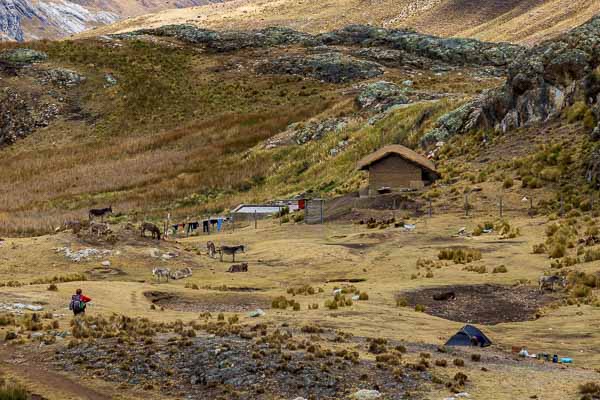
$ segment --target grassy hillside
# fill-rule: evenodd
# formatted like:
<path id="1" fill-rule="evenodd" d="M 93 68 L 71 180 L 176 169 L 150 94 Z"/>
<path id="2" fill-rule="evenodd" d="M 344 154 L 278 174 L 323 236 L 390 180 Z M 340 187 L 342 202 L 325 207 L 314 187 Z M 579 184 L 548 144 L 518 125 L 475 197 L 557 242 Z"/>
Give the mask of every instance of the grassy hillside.
<path id="1" fill-rule="evenodd" d="M 226 3 L 168 11 L 125 20 L 113 25 L 88 32 L 83 35 L 93 35 L 173 24 L 191 23 L 201 27 L 217 29 L 251 29 L 277 25 L 291 27 L 303 31 L 322 32 L 340 28 L 350 24 L 367 24 L 391 28 L 410 27 L 422 32 L 445 36 L 473 37 L 484 40 L 532 43 L 547 39 L 581 24 L 600 11 L 600 3 L 588 0 L 508 0 L 386 0 L 374 3 L 357 0 L 328 0 L 315 3 L 303 1 L 279 0 L 236 0 Z"/>
<path id="2" fill-rule="evenodd" d="M 253 63 L 276 55 L 281 49 L 247 50 L 226 54 L 203 53 L 191 47 L 153 39 L 113 41 L 92 40 L 33 43 L 31 47 L 47 52 L 50 61 L 18 76 L 6 76 L 2 84 L 26 94 L 45 93 L 65 111 L 47 126 L 13 145 L 0 149 L 2 204 L 0 229 L 7 234 L 39 233 L 52 230 L 68 219 L 84 217 L 89 207 L 113 205 L 117 211 L 144 217 L 160 217 L 169 209 L 181 216 L 222 210 L 244 201 L 261 201 L 308 190 L 332 194 L 357 189 L 365 177 L 354 170 L 356 160 L 380 145 L 382 129 L 385 142 L 416 143 L 414 136 L 427 130 L 438 116 L 483 88 L 498 85 L 498 78 L 474 80 L 468 70 L 441 74 L 386 67 L 386 80 L 399 83 L 409 78 L 414 80 L 413 90 L 426 93 L 448 93 L 447 100 L 420 102 L 397 111 L 389 118 L 372 126 L 365 123 L 368 116 L 359 113 L 354 100 L 357 82 L 334 84 L 288 75 L 258 75 L 251 70 Z M 293 122 L 344 116 L 353 120 L 344 131 L 309 144 L 265 149 L 264 140 L 284 131 Z M 64 66 L 88 78 L 80 86 L 63 88 L 41 83 L 37 73 Z M 332 156 L 329 151 L 343 138 L 348 139 L 350 145 L 340 155 Z M 113 86 L 106 83 L 108 73 L 119 82 Z M 413 122 L 419 118 L 421 127 L 414 132 Z"/>

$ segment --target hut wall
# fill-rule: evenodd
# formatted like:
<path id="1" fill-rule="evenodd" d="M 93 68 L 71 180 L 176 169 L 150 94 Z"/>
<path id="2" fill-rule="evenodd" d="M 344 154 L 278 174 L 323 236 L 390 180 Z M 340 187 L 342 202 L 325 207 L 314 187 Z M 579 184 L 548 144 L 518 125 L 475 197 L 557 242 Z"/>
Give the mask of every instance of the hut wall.
<path id="1" fill-rule="evenodd" d="M 395 155 L 391 155 L 383 159 L 372 164 L 369 170 L 369 188 L 371 193 L 375 193 L 380 187 L 389 187 L 393 189 L 412 188 L 419 188 L 425 186 L 422 177 L 422 169 L 416 165 L 403 159 L 399 156 Z"/>

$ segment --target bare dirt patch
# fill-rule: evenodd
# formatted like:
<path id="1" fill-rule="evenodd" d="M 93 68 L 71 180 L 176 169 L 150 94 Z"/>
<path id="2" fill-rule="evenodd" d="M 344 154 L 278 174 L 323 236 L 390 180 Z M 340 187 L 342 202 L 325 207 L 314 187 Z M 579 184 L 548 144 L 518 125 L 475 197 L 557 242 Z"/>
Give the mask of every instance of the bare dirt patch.
<path id="1" fill-rule="evenodd" d="M 187 312 L 245 312 L 253 310 L 257 308 L 268 308 L 270 305 L 270 300 L 267 296 L 249 294 L 248 292 L 216 293 L 201 294 L 193 296 L 180 295 L 175 293 L 156 291 L 149 291 L 144 293 L 145 297 L 149 299 L 152 303 L 171 310 Z"/>
<path id="2" fill-rule="evenodd" d="M 541 293 L 536 288 L 525 286 L 515 286 L 487 285 L 465 285 L 436 287 L 406 292 L 401 295 L 406 298 L 411 306 L 419 304 L 425 306 L 425 313 L 458 322 L 492 325 L 507 322 L 518 322 L 534 320 L 538 309 L 558 299 L 559 294 Z M 434 300 L 434 296 L 438 297 L 446 292 L 454 292 L 454 299 L 442 300 Z"/>

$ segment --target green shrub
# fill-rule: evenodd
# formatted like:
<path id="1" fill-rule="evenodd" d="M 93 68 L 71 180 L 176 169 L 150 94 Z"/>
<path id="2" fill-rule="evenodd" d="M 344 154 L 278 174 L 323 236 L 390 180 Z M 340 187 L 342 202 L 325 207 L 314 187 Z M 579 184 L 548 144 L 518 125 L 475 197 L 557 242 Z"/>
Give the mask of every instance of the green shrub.
<path id="1" fill-rule="evenodd" d="M 24 387 L 20 386 L 21 385 L 7 383 L 3 383 L 0 387 L 0 400 L 28 400 L 28 394 Z"/>
<path id="2" fill-rule="evenodd" d="M 512 178 L 511 177 L 507 177 L 504 181 L 503 183 L 503 187 L 506 189 L 511 188 L 514 184 L 514 182 Z"/>
<path id="3" fill-rule="evenodd" d="M 541 244 L 533 245 L 533 254 L 545 254 L 547 250 L 546 245 L 543 243 L 539 243 Z"/>
<path id="4" fill-rule="evenodd" d="M 425 312 L 426 308 L 424 305 L 418 304 L 416 305 L 415 306 L 415 311 L 420 312 Z"/>

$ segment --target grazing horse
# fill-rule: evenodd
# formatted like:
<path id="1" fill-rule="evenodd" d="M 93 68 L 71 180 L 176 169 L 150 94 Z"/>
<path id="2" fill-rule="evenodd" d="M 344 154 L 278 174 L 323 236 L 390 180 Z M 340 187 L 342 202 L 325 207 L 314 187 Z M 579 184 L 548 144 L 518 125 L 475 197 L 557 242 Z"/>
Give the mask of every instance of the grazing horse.
<path id="1" fill-rule="evenodd" d="M 248 264 L 246 263 L 240 263 L 242 264 L 237 264 L 231 265 L 227 271 L 227 272 L 232 273 L 244 272 L 248 272 Z"/>
<path id="2" fill-rule="evenodd" d="M 209 257 L 214 258 L 216 257 L 216 249 L 215 245 L 212 241 L 208 241 L 207 244 L 207 248 Z"/>
<path id="3" fill-rule="evenodd" d="M 104 235 L 111 233 L 111 232 L 110 228 L 108 224 L 92 222 L 90 225 L 90 230 L 92 234 L 96 233 L 98 237 L 99 236 Z"/>
<path id="4" fill-rule="evenodd" d="M 235 255 L 238 251 L 245 252 L 244 245 L 240 245 L 236 246 L 221 246 L 218 251 L 220 255 L 220 260 L 222 263 L 223 259 L 223 254 L 232 255 L 232 262 L 235 262 Z"/>
<path id="5" fill-rule="evenodd" d="M 566 279 L 557 275 L 554 275 L 550 276 L 540 276 L 539 281 L 539 291 L 542 292 L 545 288 L 550 288 L 551 292 L 555 290 L 555 285 L 557 284 L 563 287 L 565 287 L 567 283 Z"/>
<path id="6" fill-rule="evenodd" d="M 161 240 L 161 233 L 159 228 L 155 225 L 151 223 L 142 223 L 141 230 L 141 237 L 145 237 L 146 230 L 147 231 L 151 232 L 153 240 L 154 239 Z"/>
<path id="7" fill-rule="evenodd" d="M 112 211 L 112 206 L 107 207 L 109 208 L 94 209 L 90 209 L 89 212 L 89 219 L 91 220 L 97 217 L 101 217 L 101 220 L 103 220 L 104 216 L 109 215 L 107 214 L 112 214 L 113 210 Z"/>
<path id="8" fill-rule="evenodd" d="M 191 268 L 190 267 L 186 267 L 184 268 L 176 271 L 170 274 L 170 278 L 174 280 L 177 280 L 187 278 L 191 276 L 192 276 L 193 272 Z"/>
<path id="9" fill-rule="evenodd" d="M 162 277 L 165 277 L 168 283 L 170 276 L 170 270 L 171 269 L 167 268 L 155 267 L 157 268 L 153 268 L 152 273 L 153 277 L 155 277 L 158 281 L 160 283 Z"/>

